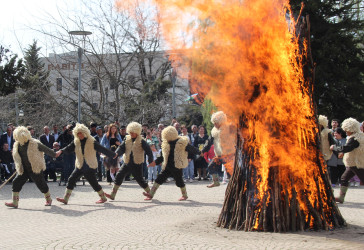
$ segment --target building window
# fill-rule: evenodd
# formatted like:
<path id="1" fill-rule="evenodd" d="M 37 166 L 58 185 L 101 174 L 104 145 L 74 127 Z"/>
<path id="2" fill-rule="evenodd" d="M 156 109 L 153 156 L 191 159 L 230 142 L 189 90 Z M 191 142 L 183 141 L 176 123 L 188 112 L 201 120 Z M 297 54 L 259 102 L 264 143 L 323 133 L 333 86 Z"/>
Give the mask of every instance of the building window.
<path id="1" fill-rule="evenodd" d="M 57 91 L 62 91 L 62 78 L 57 78 L 56 81 L 56 87 Z"/>
<path id="2" fill-rule="evenodd" d="M 134 83 L 135 79 L 135 76 L 133 75 L 129 75 L 128 78 L 129 83 Z"/>
<path id="3" fill-rule="evenodd" d="M 110 108 L 111 109 L 113 110 L 116 109 L 116 102 L 112 101 L 114 102 L 109 102 Z"/>
<path id="4" fill-rule="evenodd" d="M 78 77 L 74 77 L 76 78 L 73 78 L 73 86 L 75 91 L 78 91 Z"/>
<path id="5" fill-rule="evenodd" d="M 154 82 L 156 78 L 155 75 L 153 75 L 149 74 L 147 77 L 148 81 L 150 82 Z"/>
<path id="6" fill-rule="evenodd" d="M 117 83 L 112 81 L 110 81 L 110 89 L 116 89 L 117 85 Z"/>
<path id="7" fill-rule="evenodd" d="M 93 90 L 97 90 L 98 88 L 98 79 L 97 78 L 93 78 L 91 81 L 91 89 Z"/>

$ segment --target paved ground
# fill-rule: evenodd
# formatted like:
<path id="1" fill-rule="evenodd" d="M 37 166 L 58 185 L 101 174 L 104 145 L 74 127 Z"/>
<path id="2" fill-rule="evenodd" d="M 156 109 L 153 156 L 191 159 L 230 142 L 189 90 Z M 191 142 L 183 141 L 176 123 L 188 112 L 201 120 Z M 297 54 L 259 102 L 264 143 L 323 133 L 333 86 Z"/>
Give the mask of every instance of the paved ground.
<path id="1" fill-rule="evenodd" d="M 55 201 L 55 196 L 62 196 L 65 188 L 53 183 L 49 184 L 54 201 L 52 207 L 44 207 L 44 198 L 33 183 L 27 183 L 20 194 L 19 210 L 5 207 L 3 203 L 11 199 L 11 186 L 7 185 L 0 192 L 0 249 L 345 249 L 364 249 L 364 187 L 348 189 L 347 202 L 340 206 L 341 211 L 349 225 L 347 229 L 328 232 L 313 232 L 289 233 L 284 234 L 272 233 L 229 231 L 225 229 L 216 228 L 215 224 L 221 209 L 226 186 L 210 189 L 205 187 L 208 182 L 197 182 L 186 185 L 190 199 L 184 202 L 176 201 L 180 196 L 180 191 L 172 182 L 161 186 L 152 202 L 144 201 L 141 188 L 134 182 L 125 182 L 114 201 L 99 205 L 94 203 L 98 198 L 97 194 L 93 192 L 90 186 L 77 186 L 72 195 L 68 205 L 62 205 Z M 105 191 L 110 191 L 111 187 L 102 181 Z"/>

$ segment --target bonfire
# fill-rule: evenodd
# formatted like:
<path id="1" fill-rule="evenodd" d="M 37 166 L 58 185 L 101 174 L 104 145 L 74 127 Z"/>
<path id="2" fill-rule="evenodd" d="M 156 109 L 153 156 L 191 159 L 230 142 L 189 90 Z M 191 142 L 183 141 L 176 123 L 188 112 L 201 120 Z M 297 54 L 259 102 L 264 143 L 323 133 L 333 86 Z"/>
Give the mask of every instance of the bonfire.
<path id="1" fill-rule="evenodd" d="M 342 217 L 334 199 L 324 160 L 319 150 L 319 131 L 315 106 L 312 98 L 314 89 L 314 65 L 310 51 L 309 17 L 292 16 L 288 0 L 250 0 L 198 1 L 172 0 L 170 1 L 155 1 L 159 11 L 159 19 L 163 28 L 163 34 L 169 47 L 177 51 L 171 59 L 180 63 L 187 62 L 190 70 L 187 75 L 197 83 L 190 87 L 201 96 L 207 96 L 218 108 L 226 113 L 231 123 L 236 125 L 236 135 L 234 140 L 224 140 L 226 147 L 235 145 L 235 159 L 225 164 L 232 176 L 226 191 L 225 201 L 217 225 L 226 228 L 249 231 L 268 231 L 281 232 L 311 229 L 318 230 L 322 229 L 327 230 L 345 226 L 345 221 Z"/>

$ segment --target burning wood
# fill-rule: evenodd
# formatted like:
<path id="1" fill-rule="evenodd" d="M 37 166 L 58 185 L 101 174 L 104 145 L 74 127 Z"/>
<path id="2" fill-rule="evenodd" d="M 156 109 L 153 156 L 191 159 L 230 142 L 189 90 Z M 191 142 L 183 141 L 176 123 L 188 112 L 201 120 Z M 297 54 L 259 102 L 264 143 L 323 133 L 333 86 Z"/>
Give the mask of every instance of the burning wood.
<path id="1" fill-rule="evenodd" d="M 266 186 L 262 189 L 256 186 L 262 181 L 261 167 L 256 164 L 263 157 L 262 148 L 256 147 L 255 137 L 249 137 L 244 146 L 243 141 L 238 139 L 233 176 L 227 190 L 224 204 L 217 225 L 225 228 L 249 231 L 266 231 L 283 232 L 309 229 L 320 230 L 329 230 L 347 225 L 341 215 L 335 202 L 325 165 L 319 150 L 319 143 L 318 126 L 314 126 L 310 131 L 306 131 L 306 137 L 299 140 L 305 140 L 305 150 L 312 152 L 311 159 L 307 159 L 310 164 L 311 169 L 307 169 L 299 175 L 295 174 L 293 167 L 288 171 L 284 170 L 289 166 L 269 166 Z M 311 90 L 301 94 L 310 98 L 310 108 L 314 114 L 315 108 L 312 101 L 312 94 L 314 75 L 314 67 L 309 48 L 309 18 L 307 17 L 296 24 L 297 34 L 301 43 L 302 62 L 304 79 L 301 84 L 302 89 Z M 243 115 L 238 129 L 244 131 L 254 130 L 256 116 L 250 120 Z M 269 136 L 275 137 L 276 132 L 274 127 L 270 132 Z M 308 120 L 314 120 L 317 125 L 316 116 L 305 118 Z"/>
<path id="2" fill-rule="evenodd" d="M 164 35 L 169 47 L 179 52 L 174 54 L 171 59 L 182 62 L 186 57 L 191 70 L 184 75 L 195 80 L 194 90 L 201 96 L 207 95 L 220 110 L 224 111 L 230 121 L 237 126 L 237 140 L 234 164 L 228 163 L 232 177 L 227 188 L 223 208 L 217 224 L 221 227 L 240 230 L 285 232 L 309 229 L 326 230 L 344 226 L 345 222 L 336 206 L 323 159 L 318 149 L 319 142 L 317 121 L 313 99 L 314 66 L 310 50 L 310 39 L 308 17 L 295 20 L 291 14 L 288 0 L 254 0 L 194 1 L 177 0 L 173 1 L 155 1 L 158 6 L 160 20 Z M 226 146 L 233 145 L 234 141 L 226 140 Z M 186 52 L 182 58 L 178 58 L 182 52 Z"/>

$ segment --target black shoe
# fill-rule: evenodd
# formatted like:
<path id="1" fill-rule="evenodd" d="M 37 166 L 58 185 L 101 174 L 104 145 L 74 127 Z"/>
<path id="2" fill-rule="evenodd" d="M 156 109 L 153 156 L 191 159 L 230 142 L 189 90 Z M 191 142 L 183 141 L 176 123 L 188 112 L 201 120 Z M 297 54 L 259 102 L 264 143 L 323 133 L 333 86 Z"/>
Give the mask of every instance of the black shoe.
<path id="1" fill-rule="evenodd" d="M 201 177 L 200 178 L 199 176 L 198 181 L 201 181 Z"/>
<path id="2" fill-rule="evenodd" d="M 125 178 L 125 181 L 130 181 L 130 178 Z"/>
<path id="3" fill-rule="evenodd" d="M 202 179 L 206 181 L 207 180 L 210 180 L 206 177 Z"/>

